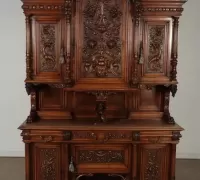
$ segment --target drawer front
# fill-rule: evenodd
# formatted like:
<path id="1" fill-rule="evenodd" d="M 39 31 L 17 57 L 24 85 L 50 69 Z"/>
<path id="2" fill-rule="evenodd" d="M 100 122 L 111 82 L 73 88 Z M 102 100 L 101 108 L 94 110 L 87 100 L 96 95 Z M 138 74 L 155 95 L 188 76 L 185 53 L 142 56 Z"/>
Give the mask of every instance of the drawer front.
<path id="1" fill-rule="evenodd" d="M 135 132 L 137 131 L 133 132 L 133 142 L 136 143 L 143 143 L 160 144 L 170 143 L 174 140 L 172 139 L 173 137 L 173 133 L 170 131 L 141 131 Z"/>
<path id="2" fill-rule="evenodd" d="M 131 142 L 132 140 L 132 132 L 130 131 L 73 131 L 72 136 L 73 141 L 78 142 L 85 142 L 108 143 L 116 143 L 114 142 L 120 143 Z"/>
<path id="3" fill-rule="evenodd" d="M 85 145 L 81 144 L 83 145 L 73 145 L 72 147 L 72 151 L 74 159 L 74 163 L 76 167 L 77 172 L 80 173 L 108 173 L 106 172 L 113 173 L 119 172 L 121 173 L 125 173 L 129 172 L 130 164 L 130 146 L 128 145 Z"/>
<path id="4" fill-rule="evenodd" d="M 24 143 L 25 142 L 35 142 L 46 143 L 55 142 L 59 142 L 63 141 L 63 139 L 65 134 L 61 131 L 51 131 L 35 130 L 27 130 L 23 131 L 21 135 L 23 136 Z"/>

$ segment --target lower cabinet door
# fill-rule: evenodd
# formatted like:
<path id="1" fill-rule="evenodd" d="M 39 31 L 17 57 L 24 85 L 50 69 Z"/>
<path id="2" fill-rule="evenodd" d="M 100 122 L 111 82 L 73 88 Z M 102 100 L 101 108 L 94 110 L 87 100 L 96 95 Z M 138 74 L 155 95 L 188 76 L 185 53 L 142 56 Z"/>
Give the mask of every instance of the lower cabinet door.
<path id="1" fill-rule="evenodd" d="M 34 161 L 34 168 L 32 169 L 35 169 L 34 174 L 34 180 L 61 180 L 61 146 L 58 144 L 43 144 L 37 143 L 39 144 L 34 144 L 33 148 L 33 152 L 32 156 Z"/>
<path id="2" fill-rule="evenodd" d="M 82 145 L 77 144 L 72 146 L 72 153 L 74 158 L 74 162 L 76 169 L 77 173 L 128 173 L 130 168 L 130 159 L 131 161 L 130 146 L 128 145 L 117 145 L 113 144 L 109 145 L 100 145 L 94 144 L 96 145 L 80 144 Z"/>
<path id="3" fill-rule="evenodd" d="M 160 144 L 162 145 L 150 144 L 147 144 L 143 145 L 139 145 L 139 151 L 138 151 L 140 155 L 138 161 L 139 159 L 140 168 L 139 166 L 140 172 L 140 180 L 168 180 L 169 178 L 170 156 L 170 145 Z"/>

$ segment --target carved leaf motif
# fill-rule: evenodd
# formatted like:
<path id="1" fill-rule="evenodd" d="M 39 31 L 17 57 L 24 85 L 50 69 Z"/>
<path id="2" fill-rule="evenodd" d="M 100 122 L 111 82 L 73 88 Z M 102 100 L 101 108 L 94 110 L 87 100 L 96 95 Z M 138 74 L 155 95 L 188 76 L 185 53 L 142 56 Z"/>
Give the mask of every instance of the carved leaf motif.
<path id="1" fill-rule="evenodd" d="M 47 148 L 49 149 L 41 149 L 40 153 L 41 161 L 41 176 L 40 174 L 41 180 L 56 180 L 56 159 L 57 153 L 56 149 L 51 148 L 53 149 Z"/>
<path id="2" fill-rule="evenodd" d="M 83 13 L 84 15 L 84 32 L 83 57 L 82 55 L 83 61 L 83 67 L 86 77 L 119 77 L 121 74 L 121 41 L 120 36 L 121 18 L 122 14 L 119 6 L 120 0 L 115 1 L 107 0 L 88 0 L 87 5 L 86 5 Z"/>
<path id="3" fill-rule="evenodd" d="M 86 150 L 82 150 L 80 151 L 79 152 L 79 162 L 84 163 L 103 163 L 120 162 L 124 162 L 124 151 L 119 151 L 113 150 L 115 151 L 101 150 L 96 150 L 92 151 Z"/>
<path id="4" fill-rule="evenodd" d="M 149 26 L 149 35 L 148 39 L 149 43 L 149 53 L 147 65 L 147 72 L 158 73 L 162 73 L 163 71 L 163 55 L 164 51 L 163 49 L 164 45 L 165 27 L 166 26 Z"/>
<path id="5" fill-rule="evenodd" d="M 158 155 L 158 151 L 156 150 L 150 150 L 152 151 L 147 150 L 148 159 L 147 162 L 148 160 L 145 170 L 145 180 L 158 180 L 160 179 L 159 175 L 160 177 L 159 170 L 159 164 L 158 159 L 159 159 Z"/>
<path id="6" fill-rule="evenodd" d="M 55 32 L 55 25 L 48 24 L 44 24 L 40 26 L 40 61 L 40 70 L 43 71 L 55 71 L 56 69 L 56 58 L 55 39 L 56 41 Z"/>

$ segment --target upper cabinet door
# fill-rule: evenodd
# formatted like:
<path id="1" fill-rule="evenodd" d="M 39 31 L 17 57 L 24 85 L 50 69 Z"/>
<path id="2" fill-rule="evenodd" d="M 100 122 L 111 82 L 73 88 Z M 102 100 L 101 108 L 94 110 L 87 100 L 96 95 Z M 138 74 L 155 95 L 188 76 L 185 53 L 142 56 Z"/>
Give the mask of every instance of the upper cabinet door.
<path id="1" fill-rule="evenodd" d="M 129 46 L 128 39 L 127 41 L 128 35 L 129 22 L 131 22 L 131 15 L 128 9 L 129 5 L 128 1 L 124 0 L 107 1 L 103 0 L 84 0 L 80 1 L 77 1 L 76 8 L 76 26 L 75 37 L 76 49 L 75 58 L 76 78 L 77 84 L 98 84 L 107 83 L 108 86 L 112 84 L 127 85 L 128 63 L 131 57 L 128 56 L 127 50 Z"/>
<path id="2" fill-rule="evenodd" d="M 159 17 L 143 17 L 142 20 L 142 26 L 141 30 L 142 36 L 142 41 L 140 45 L 140 52 L 139 63 L 142 64 L 141 75 L 141 83 L 155 83 L 159 84 L 168 83 L 173 83 L 171 80 L 170 76 L 171 70 L 171 65 L 170 63 L 171 59 L 171 55 L 172 33 L 172 20 L 171 18 Z"/>
<path id="3" fill-rule="evenodd" d="M 57 82 L 61 81 L 62 74 L 61 69 L 61 65 L 59 61 L 61 53 L 62 45 L 62 30 L 62 26 L 64 21 L 65 20 L 60 17 L 54 16 L 36 16 L 32 18 L 32 41 L 33 49 L 33 80 L 35 81 L 48 82 Z"/>

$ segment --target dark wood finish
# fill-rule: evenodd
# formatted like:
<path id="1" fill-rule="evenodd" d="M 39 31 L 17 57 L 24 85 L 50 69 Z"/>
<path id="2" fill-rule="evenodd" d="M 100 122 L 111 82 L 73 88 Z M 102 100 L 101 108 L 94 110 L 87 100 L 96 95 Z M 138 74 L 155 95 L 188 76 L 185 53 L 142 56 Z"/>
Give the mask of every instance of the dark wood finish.
<path id="1" fill-rule="evenodd" d="M 25 144 L 26 168 L 26 180 L 95 180 L 100 179 L 119 180 L 164 180 L 175 179 L 175 169 L 176 147 L 181 137 L 180 133 L 183 129 L 176 123 L 169 110 L 170 96 L 174 97 L 177 91 L 178 35 L 179 20 L 183 11 L 183 5 L 185 1 L 177 0 L 78 0 L 23 0 L 22 7 L 25 15 L 26 31 L 26 74 L 25 85 L 27 93 L 30 97 L 31 107 L 30 112 L 25 122 L 18 128 L 22 131 L 21 135 Z"/>

